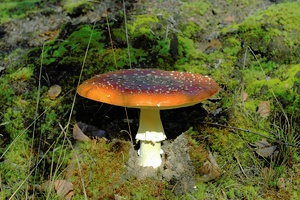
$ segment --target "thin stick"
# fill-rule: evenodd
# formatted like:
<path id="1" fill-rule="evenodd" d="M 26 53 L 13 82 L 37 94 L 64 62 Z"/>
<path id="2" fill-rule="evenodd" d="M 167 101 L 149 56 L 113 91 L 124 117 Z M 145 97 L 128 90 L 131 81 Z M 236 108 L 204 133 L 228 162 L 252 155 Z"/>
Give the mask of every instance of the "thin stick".
<path id="1" fill-rule="evenodd" d="M 42 76 L 43 60 L 45 44 L 47 43 L 43 43 L 41 57 L 40 65 L 39 78 L 38 85 L 37 98 L 35 112 L 35 120 L 38 116 L 38 112 L 40 99 L 41 81 Z M 29 168 L 28 171 L 30 170 L 31 166 L 32 159 L 33 153 L 32 155 L 33 150 L 35 137 L 36 125 L 36 119 L 33 124 L 32 136 L 31 151 L 28 167 Z M 40 134 L 40 136 L 38 144 L 38 148 L 37 155 L 41 154 L 40 153 L 41 139 L 42 134 Z M 28 198 L 27 195 L 28 191 L 26 189 L 26 199 Z M 34 177 L 36 177 L 36 175 L 37 171 L 35 171 Z M 38 157 L 36 157 L 36 161 L 38 161 Z M 35 193 L 35 189 L 33 189 L 33 193 Z M 35 182 L 35 179 L 34 180 Z"/>
<path id="2" fill-rule="evenodd" d="M 129 38 L 127 25 L 126 10 L 125 4 L 124 0 L 123 1 L 123 10 L 124 14 L 125 30 L 126 34 L 127 50 L 128 56 L 130 69 L 132 68 L 131 63 L 130 51 L 129 42 Z"/>
<path id="3" fill-rule="evenodd" d="M 130 54 L 129 37 L 127 25 L 127 23 L 126 10 L 125 1 L 123 0 L 123 7 L 124 17 L 125 29 L 126 39 L 127 47 L 127 51 L 129 62 L 129 66 L 131 70 L 132 67 Z M 132 134 L 131 131 L 128 115 L 127 109 L 125 106 L 125 112 L 127 120 L 128 126 L 129 135 L 132 143 L 133 144 Z"/>
<path id="4" fill-rule="evenodd" d="M 71 141 L 67 138 L 67 140 L 70 146 L 74 152 L 74 156 L 75 156 L 78 168 L 79 174 L 81 181 L 81 183 L 84 195 L 86 200 L 88 199 L 85 185 L 82 173 L 82 171 L 79 161 L 78 155 L 74 147 L 73 146 Z M 63 132 L 65 132 L 65 134 L 68 134 L 65 131 L 66 127 L 64 129 L 60 123 L 59 124 L 59 125 Z"/>
<path id="5" fill-rule="evenodd" d="M 112 37 L 109 24 L 107 11 L 105 11 L 106 13 L 106 21 L 108 28 L 108 30 L 110 41 L 111 46 L 113 54 L 114 62 L 116 70 L 118 67 L 117 66 L 116 57 L 114 49 L 113 40 L 112 42 Z M 106 3 L 105 6 L 105 10 L 107 10 L 106 7 Z"/>
<path id="6" fill-rule="evenodd" d="M 247 179 L 248 177 L 244 171 L 241 165 L 237 155 L 236 154 L 235 152 L 234 155 L 234 156 L 237 161 L 238 164 L 242 172 L 245 176 Z"/>

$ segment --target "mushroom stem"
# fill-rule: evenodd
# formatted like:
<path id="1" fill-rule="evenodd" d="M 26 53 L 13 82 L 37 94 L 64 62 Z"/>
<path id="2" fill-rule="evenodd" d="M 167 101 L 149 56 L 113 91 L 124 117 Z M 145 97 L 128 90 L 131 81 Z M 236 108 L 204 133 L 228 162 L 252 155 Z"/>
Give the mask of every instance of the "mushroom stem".
<path id="1" fill-rule="evenodd" d="M 139 158 L 138 163 L 140 166 L 147 167 L 151 167 L 156 168 L 160 166 L 161 164 L 161 154 L 160 156 L 161 150 L 161 143 L 159 142 L 155 142 L 155 143 L 148 141 L 140 141 Z"/>
<path id="2" fill-rule="evenodd" d="M 141 109 L 140 116 L 140 122 L 138 132 L 136 136 L 136 140 L 140 141 L 139 160 L 138 162 L 140 166 L 146 167 L 147 166 L 151 166 L 155 168 L 159 167 L 161 163 L 161 157 L 160 155 L 162 151 L 161 148 L 161 141 L 165 140 L 166 138 L 160 117 L 160 111 L 157 109 Z"/>

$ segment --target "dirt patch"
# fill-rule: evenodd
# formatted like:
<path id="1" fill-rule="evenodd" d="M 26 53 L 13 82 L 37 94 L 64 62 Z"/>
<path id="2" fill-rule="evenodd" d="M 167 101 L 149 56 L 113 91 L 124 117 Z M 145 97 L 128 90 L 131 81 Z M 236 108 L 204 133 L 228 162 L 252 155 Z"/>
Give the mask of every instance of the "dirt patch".
<path id="1" fill-rule="evenodd" d="M 130 157 L 128 163 L 128 177 L 134 176 L 143 179 L 147 177 L 153 177 L 161 180 L 162 179 L 169 181 L 169 183 L 172 187 L 173 192 L 177 195 L 181 195 L 187 192 L 189 192 L 195 189 L 195 179 L 194 181 L 195 170 L 189 155 L 189 149 L 187 145 L 188 143 L 187 139 L 183 133 L 173 141 L 167 140 L 163 142 L 162 148 L 164 152 L 162 156 L 162 163 L 160 167 L 156 169 L 149 167 L 142 167 L 138 165 L 138 158 L 137 151 L 132 147 L 130 151 Z"/>

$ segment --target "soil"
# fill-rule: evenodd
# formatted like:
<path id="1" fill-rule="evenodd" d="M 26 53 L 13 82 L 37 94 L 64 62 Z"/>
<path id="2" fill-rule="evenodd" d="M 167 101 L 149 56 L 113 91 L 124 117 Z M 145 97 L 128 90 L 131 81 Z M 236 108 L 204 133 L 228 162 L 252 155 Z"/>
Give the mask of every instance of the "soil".
<path id="1" fill-rule="evenodd" d="M 142 167 L 137 164 L 138 158 L 137 151 L 132 147 L 130 151 L 130 158 L 128 162 L 128 176 L 131 177 L 133 176 L 138 178 L 143 179 L 147 177 L 151 177 L 156 178 L 160 180 L 163 179 L 169 182 L 173 189 L 173 192 L 177 195 L 181 195 L 187 192 L 189 192 L 195 189 L 195 179 L 194 181 L 195 170 L 189 155 L 188 141 L 184 134 L 180 134 L 174 141 L 168 140 L 164 141 L 162 147 L 164 152 L 162 155 L 162 164 L 157 170 L 152 167 Z"/>

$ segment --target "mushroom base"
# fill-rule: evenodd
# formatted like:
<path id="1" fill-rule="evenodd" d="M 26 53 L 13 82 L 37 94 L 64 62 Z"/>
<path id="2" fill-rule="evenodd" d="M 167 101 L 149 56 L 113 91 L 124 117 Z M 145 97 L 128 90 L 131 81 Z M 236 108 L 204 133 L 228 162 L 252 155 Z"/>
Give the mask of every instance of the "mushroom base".
<path id="1" fill-rule="evenodd" d="M 139 160 L 139 165 L 145 167 L 150 167 L 156 168 L 160 166 L 161 162 L 161 141 L 165 140 L 166 138 L 160 117 L 160 113 L 159 109 L 141 109 L 140 116 L 140 122 L 138 132 L 136 136 L 136 141 L 140 141 Z"/>
<path id="2" fill-rule="evenodd" d="M 140 141 L 139 158 L 138 163 L 140 166 L 147 167 L 151 167 L 156 168 L 160 166 L 162 161 L 161 156 L 162 151 L 161 148 L 161 143 L 159 142 L 144 141 Z"/>

